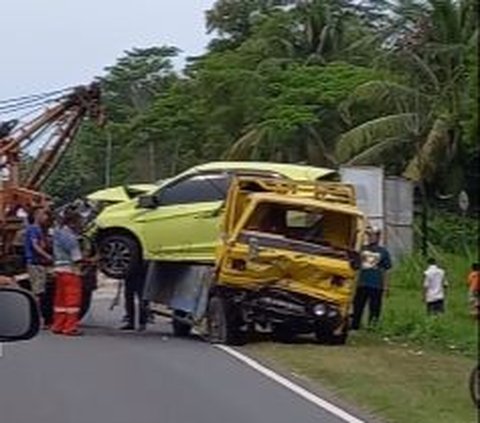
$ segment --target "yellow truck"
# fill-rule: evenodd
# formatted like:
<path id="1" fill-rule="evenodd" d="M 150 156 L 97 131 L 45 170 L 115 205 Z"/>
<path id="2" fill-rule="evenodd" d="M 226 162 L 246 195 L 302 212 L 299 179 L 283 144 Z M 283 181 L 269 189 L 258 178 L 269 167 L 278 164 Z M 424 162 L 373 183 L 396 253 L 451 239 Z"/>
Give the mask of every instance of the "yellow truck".
<path id="1" fill-rule="evenodd" d="M 146 294 L 149 299 L 166 304 L 174 311 L 174 329 L 177 334 L 187 334 L 194 323 L 206 322 L 207 335 L 211 342 L 229 344 L 240 344 L 246 341 L 248 334 L 257 329 L 271 330 L 276 338 L 283 341 L 289 341 L 299 334 L 314 333 L 319 341 L 340 344 L 346 342 L 350 306 L 354 292 L 358 255 L 364 236 L 365 218 L 356 206 L 354 189 L 351 185 L 329 182 L 313 182 L 245 176 L 235 178 L 230 187 L 221 224 L 221 231 L 214 266 L 179 265 L 154 263 L 149 272 Z"/>

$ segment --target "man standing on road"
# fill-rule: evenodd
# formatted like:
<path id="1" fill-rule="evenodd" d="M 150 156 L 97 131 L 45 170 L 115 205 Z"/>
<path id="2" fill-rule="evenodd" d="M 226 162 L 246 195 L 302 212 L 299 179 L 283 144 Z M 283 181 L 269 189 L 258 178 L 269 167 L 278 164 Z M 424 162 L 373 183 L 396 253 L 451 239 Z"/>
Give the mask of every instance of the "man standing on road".
<path id="1" fill-rule="evenodd" d="M 62 218 L 61 225 L 55 229 L 53 236 L 53 241 L 55 265 L 55 291 L 53 324 L 51 329 L 53 333 L 71 336 L 82 335 L 78 328 L 80 307 L 81 307 L 82 293 L 81 268 L 82 256 L 77 234 L 80 228 L 81 220 L 80 215 L 71 210 L 66 210 Z"/>
<path id="2" fill-rule="evenodd" d="M 44 234 L 44 228 L 47 222 L 48 216 L 45 209 L 41 208 L 35 208 L 29 217 L 29 223 L 27 227 L 25 235 L 24 248 L 25 259 L 32 292 L 37 299 L 40 309 L 42 306 L 42 296 L 44 295 L 47 276 L 47 266 L 52 263 L 52 256 L 46 251 L 46 240 Z"/>
<path id="3" fill-rule="evenodd" d="M 145 331 L 148 318 L 148 312 L 149 314 L 148 303 L 143 298 L 143 293 L 145 284 L 146 272 L 145 265 L 143 265 L 126 277 L 125 282 L 125 311 L 126 309 L 125 324 L 119 329 L 124 330 L 135 330 L 136 316 L 136 308 L 135 303 L 137 298 L 138 304 L 138 331 Z"/>
<path id="4" fill-rule="evenodd" d="M 365 307 L 368 301 L 369 307 L 369 325 L 377 323 L 380 317 L 381 312 L 383 295 L 388 292 L 387 272 L 391 267 L 391 262 L 390 255 L 387 249 L 379 244 L 381 235 L 381 231 L 377 228 L 367 228 L 367 244 L 362 249 L 360 254 L 361 264 L 353 306 L 353 311 L 352 330 L 359 330 L 363 313 Z"/>
<path id="5" fill-rule="evenodd" d="M 424 273 L 423 292 L 423 299 L 426 304 L 428 315 L 434 315 L 444 313 L 444 305 L 445 289 L 448 285 L 445 275 L 445 271 L 438 266 L 434 258 L 429 258 L 427 262 L 428 263 L 428 267 Z"/>

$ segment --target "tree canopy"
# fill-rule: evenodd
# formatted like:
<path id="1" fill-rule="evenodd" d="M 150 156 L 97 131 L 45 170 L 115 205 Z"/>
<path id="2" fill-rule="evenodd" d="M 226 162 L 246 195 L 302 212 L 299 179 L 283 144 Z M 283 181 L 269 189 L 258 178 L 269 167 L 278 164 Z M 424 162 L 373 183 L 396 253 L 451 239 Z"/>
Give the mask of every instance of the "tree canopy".
<path id="1" fill-rule="evenodd" d="M 188 167 L 205 161 L 223 159 L 262 160 L 303 163 L 335 167 L 345 163 L 383 165 L 389 174 L 405 176 L 428 185 L 436 192 L 456 193 L 476 174 L 473 167 L 478 160 L 478 7 L 475 0 L 400 0 L 396 1 L 312 0 L 307 1 L 265 0 L 218 0 L 206 15 L 206 27 L 213 37 L 204 55 L 189 60 L 181 72 L 175 72 L 172 62 L 179 50 L 171 45 L 129 50 L 101 78 L 109 122 L 103 130 L 86 124 L 75 145 L 49 183 L 49 191 L 58 196 L 85 193 L 106 185 L 148 181 L 170 176 Z"/>

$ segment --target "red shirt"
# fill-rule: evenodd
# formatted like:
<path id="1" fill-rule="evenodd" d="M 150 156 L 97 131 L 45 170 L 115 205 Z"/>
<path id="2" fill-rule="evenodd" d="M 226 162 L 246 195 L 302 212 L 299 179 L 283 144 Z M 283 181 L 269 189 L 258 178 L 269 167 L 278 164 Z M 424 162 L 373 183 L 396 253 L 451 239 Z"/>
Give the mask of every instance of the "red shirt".
<path id="1" fill-rule="evenodd" d="M 475 293 L 480 293 L 480 271 L 471 271 L 468 277 L 468 283 L 470 292 Z"/>

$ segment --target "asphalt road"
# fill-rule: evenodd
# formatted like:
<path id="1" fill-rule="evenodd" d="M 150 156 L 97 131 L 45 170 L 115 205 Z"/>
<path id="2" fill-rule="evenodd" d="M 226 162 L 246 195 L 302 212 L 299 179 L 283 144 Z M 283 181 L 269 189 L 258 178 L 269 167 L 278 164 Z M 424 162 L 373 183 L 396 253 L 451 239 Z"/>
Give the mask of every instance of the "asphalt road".
<path id="1" fill-rule="evenodd" d="M 81 338 L 65 338 L 46 333 L 29 342 L 5 345 L 0 363 L 0 423 L 46 422 L 51 423 L 275 423 L 340 423 L 344 421 L 292 392 L 220 350 L 197 339 L 172 339 L 168 324 L 156 323 L 145 333 L 122 333 L 114 328 L 118 325 L 119 313 L 108 312 L 105 301 L 98 301 L 85 323 L 85 336 Z"/>

